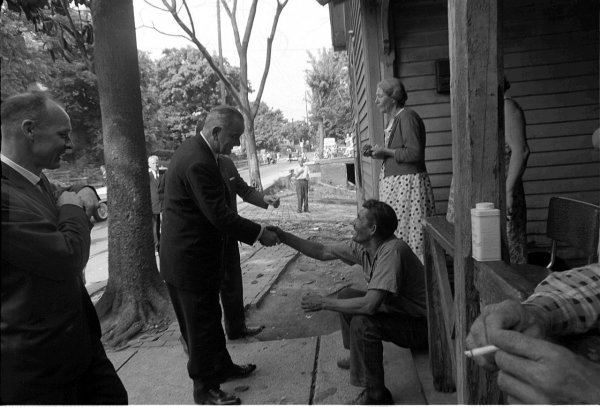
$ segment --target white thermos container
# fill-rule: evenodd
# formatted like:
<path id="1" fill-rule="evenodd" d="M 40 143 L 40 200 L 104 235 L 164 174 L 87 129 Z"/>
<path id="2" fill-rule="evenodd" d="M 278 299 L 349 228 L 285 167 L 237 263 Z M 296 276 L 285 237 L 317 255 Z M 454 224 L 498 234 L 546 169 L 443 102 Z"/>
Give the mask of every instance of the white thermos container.
<path id="1" fill-rule="evenodd" d="M 482 261 L 496 261 L 501 260 L 500 220 L 500 210 L 494 208 L 493 203 L 485 202 L 481 203 L 477 203 L 475 208 L 471 209 L 472 239 L 472 256 L 475 260 Z"/>

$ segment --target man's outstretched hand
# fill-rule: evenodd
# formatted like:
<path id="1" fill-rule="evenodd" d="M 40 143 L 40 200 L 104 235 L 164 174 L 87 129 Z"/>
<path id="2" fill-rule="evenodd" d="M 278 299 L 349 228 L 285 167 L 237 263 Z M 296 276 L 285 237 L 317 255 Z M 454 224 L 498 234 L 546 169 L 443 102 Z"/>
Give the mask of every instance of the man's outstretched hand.
<path id="1" fill-rule="evenodd" d="M 280 240 L 277 234 L 273 231 L 269 229 L 271 227 L 266 227 L 260 239 L 259 240 L 262 245 L 267 246 L 273 246 L 280 243 Z"/>
<path id="2" fill-rule="evenodd" d="M 274 207 L 274 208 L 278 208 L 280 205 L 280 199 L 278 196 L 274 195 L 265 195 L 264 198 L 263 197 L 265 203 Z"/>
<path id="3" fill-rule="evenodd" d="M 280 228 L 276 226 L 270 225 L 269 224 L 266 228 L 266 229 L 275 233 L 278 237 L 280 242 L 283 243 L 284 239 L 284 231 Z"/>
<path id="4" fill-rule="evenodd" d="M 301 303 L 302 309 L 306 312 L 314 312 L 318 311 L 323 310 L 324 301 L 324 297 L 320 295 L 312 294 L 306 294 L 302 299 Z"/>

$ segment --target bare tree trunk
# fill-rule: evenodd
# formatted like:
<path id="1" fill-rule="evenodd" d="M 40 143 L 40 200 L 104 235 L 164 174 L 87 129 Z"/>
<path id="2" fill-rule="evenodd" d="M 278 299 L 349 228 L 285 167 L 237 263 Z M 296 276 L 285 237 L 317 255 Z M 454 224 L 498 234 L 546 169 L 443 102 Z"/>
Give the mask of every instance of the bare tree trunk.
<path id="1" fill-rule="evenodd" d="M 92 13 L 95 29 L 95 65 L 99 90 L 107 176 L 109 218 L 109 278 L 106 291 L 96 306 L 102 325 L 105 341 L 112 346 L 121 344 L 139 332 L 168 323 L 172 312 L 164 284 L 158 273 L 153 246 L 149 182 L 145 145 L 135 30 L 132 0 L 93 0 Z"/>
<path id="2" fill-rule="evenodd" d="M 256 148 L 254 129 L 254 118 L 252 114 L 248 115 L 244 114 L 245 133 L 246 145 L 246 150 L 248 162 L 249 176 L 252 187 L 253 185 L 258 190 L 262 192 L 263 190 L 259 168 L 259 163 Z"/>

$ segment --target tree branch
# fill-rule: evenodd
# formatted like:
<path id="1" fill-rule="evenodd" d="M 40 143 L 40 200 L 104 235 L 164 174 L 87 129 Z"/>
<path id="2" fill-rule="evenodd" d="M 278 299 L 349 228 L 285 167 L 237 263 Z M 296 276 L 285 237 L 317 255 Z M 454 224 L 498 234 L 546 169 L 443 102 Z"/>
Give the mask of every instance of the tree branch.
<path id="1" fill-rule="evenodd" d="M 267 39 L 267 48 L 265 66 L 263 74 L 255 102 L 255 106 L 253 114 L 255 118 L 256 117 L 264 89 L 270 66 L 272 49 L 272 45 L 274 38 L 280 15 L 283 9 L 287 4 L 288 0 L 283 1 L 283 3 L 278 0 L 277 6 L 270 35 Z"/>
<path id="2" fill-rule="evenodd" d="M 233 6 L 233 11 L 231 11 L 228 5 L 225 0 L 221 0 L 221 4 L 222 4 L 230 20 L 232 27 L 237 50 L 240 55 L 242 52 L 242 44 L 240 39 L 239 30 L 237 23 L 236 15 L 237 1 L 234 1 Z"/>
<path id="3" fill-rule="evenodd" d="M 224 74 L 219 68 L 208 51 L 192 32 L 192 31 L 180 18 L 175 7 L 175 0 L 171 0 L 171 6 L 166 2 L 169 0 L 161 0 L 174 19 L 183 30 L 190 38 L 184 37 L 196 45 L 212 69 L 223 82 L 238 106 L 242 109 L 244 109 L 244 105 L 243 105 L 238 92 Z"/>
<path id="4" fill-rule="evenodd" d="M 195 37 L 195 28 L 194 23 L 192 18 L 191 13 L 186 0 L 183 0 L 183 5 L 185 8 L 189 19 L 192 32 Z"/>
<path id="5" fill-rule="evenodd" d="M 242 45 L 245 51 L 247 51 L 251 34 L 256 13 L 258 0 L 253 0 L 250 10 L 245 31 L 244 38 L 242 44 Z"/>
<path id="6" fill-rule="evenodd" d="M 160 30 L 152 23 L 152 26 L 150 26 L 142 25 L 141 27 L 149 28 L 153 29 L 159 33 L 166 36 L 174 37 L 183 38 L 189 41 L 192 41 L 191 38 L 187 37 L 183 35 L 177 34 L 172 34 L 164 32 Z"/>
<path id="7" fill-rule="evenodd" d="M 167 9 L 162 8 L 157 6 L 153 4 L 147 0 L 144 0 L 145 3 L 150 6 L 158 10 L 165 12 L 169 12 L 169 10 Z"/>
<path id="8" fill-rule="evenodd" d="M 70 14 L 70 9 L 67 0 L 61 0 L 61 6 L 65 9 L 65 13 L 67 17 L 72 31 L 71 34 L 73 37 L 77 46 L 82 54 L 90 71 L 93 72 L 93 65 L 91 60 L 88 56 L 86 48 L 82 38 L 81 37 L 80 33 L 75 26 L 74 22 Z"/>

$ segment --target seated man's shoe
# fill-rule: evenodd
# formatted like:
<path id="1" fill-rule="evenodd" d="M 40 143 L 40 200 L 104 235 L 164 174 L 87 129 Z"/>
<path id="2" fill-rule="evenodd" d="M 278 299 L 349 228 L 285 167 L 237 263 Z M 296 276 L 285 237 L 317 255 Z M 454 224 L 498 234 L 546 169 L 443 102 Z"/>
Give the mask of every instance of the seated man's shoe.
<path id="1" fill-rule="evenodd" d="M 228 338 L 228 339 L 233 340 L 241 339 L 246 337 L 250 337 L 259 334 L 266 327 L 263 325 L 259 326 L 251 327 L 245 327 L 240 331 L 227 334 Z"/>
<path id="2" fill-rule="evenodd" d="M 350 369 L 350 358 L 348 357 L 340 359 L 338 359 L 337 364 L 337 365 L 339 368 L 347 370 Z"/>
<path id="3" fill-rule="evenodd" d="M 195 390 L 193 395 L 195 404 L 222 405 L 237 405 L 241 404 L 241 400 L 233 394 L 223 392 L 220 388 L 213 389 Z"/>
<path id="4" fill-rule="evenodd" d="M 386 387 L 376 394 L 368 389 L 364 389 L 356 398 L 347 404 L 358 405 L 392 405 L 394 404 L 392 396 L 390 391 Z"/>
<path id="5" fill-rule="evenodd" d="M 237 365 L 233 364 L 230 367 L 217 371 L 216 376 L 219 380 L 220 383 L 222 383 L 232 379 L 236 379 L 248 377 L 250 375 L 256 370 L 257 366 L 254 364 Z"/>

